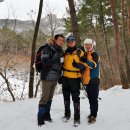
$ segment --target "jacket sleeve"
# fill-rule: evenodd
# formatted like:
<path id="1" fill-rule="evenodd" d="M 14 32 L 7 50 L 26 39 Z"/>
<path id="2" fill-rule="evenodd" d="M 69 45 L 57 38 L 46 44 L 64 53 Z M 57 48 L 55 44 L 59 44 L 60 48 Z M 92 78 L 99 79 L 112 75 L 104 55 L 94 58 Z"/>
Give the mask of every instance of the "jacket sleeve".
<path id="1" fill-rule="evenodd" d="M 95 52 L 93 53 L 92 53 L 91 57 L 92 55 L 92 61 L 91 61 L 87 59 L 86 62 L 88 66 L 92 69 L 96 68 L 97 64 L 99 61 L 99 57 L 97 53 Z"/>

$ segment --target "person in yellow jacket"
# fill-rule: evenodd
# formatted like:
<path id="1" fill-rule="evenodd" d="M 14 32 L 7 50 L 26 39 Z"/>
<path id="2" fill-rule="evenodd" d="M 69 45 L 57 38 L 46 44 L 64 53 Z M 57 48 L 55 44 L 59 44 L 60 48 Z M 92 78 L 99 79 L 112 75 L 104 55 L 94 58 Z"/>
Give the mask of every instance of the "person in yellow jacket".
<path id="1" fill-rule="evenodd" d="M 94 123 L 96 120 L 98 109 L 98 101 L 99 87 L 100 79 L 99 75 L 100 77 L 99 64 L 99 56 L 97 52 L 95 50 L 94 46 L 96 46 L 96 42 L 91 39 L 85 39 L 84 44 L 85 53 L 83 57 L 80 58 L 80 60 L 86 67 L 86 68 L 83 74 L 83 83 L 85 86 L 89 101 L 90 105 L 90 115 L 88 117 L 88 123 Z"/>
<path id="2" fill-rule="evenodd" d="M 83 64 L 79 63 L 79 60 L 84 54 L 83 50 L 77 49 L 75 40 L 74 36 L 70 36 L 66 38 L 67 45 L 67 49 L 65 51 L 64 57 L 63 70 L 62 87 L 64 102 L 65 111 L 63 119 L 64 123 L 65 122 L 69 121 L 71 115 L 70 106 L 70 94 L 72 97 L 74 108 L 74 125 L 76 125 L 80 124 L 80 97 L 79 99 L 80 91 L 81 73 L 85 68 L 85 66 Z"/>

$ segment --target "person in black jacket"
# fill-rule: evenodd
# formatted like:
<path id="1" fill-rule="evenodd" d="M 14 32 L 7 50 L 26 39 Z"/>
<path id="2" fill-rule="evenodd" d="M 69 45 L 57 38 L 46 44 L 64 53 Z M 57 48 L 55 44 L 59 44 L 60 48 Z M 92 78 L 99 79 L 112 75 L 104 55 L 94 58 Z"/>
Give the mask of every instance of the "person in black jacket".
<path id="1" fill-rule="evenodd" d="M 64 42 L 64 38 L 63 35 L 59 34 L 56 34 L 54 38 L 54 44 L 52 45 L 47 45 L 42 48 L 41 55 L 41 62 L 42 64 L 40 72 L 40 78 L 42 82 L 42 94 L 41 98 L 39 102 L 38 114 L 37 115 L 38 121 L 38 125 L 40 126 L 46 123 L 43 121 L 47 121 L 51 122 L 52 120 L 50 114 L 51 105 L 54 92 L 57 81 L 61 75 L 61 59 L 63 56 L 63 51 L 61 47 L 62 46 Z"/>

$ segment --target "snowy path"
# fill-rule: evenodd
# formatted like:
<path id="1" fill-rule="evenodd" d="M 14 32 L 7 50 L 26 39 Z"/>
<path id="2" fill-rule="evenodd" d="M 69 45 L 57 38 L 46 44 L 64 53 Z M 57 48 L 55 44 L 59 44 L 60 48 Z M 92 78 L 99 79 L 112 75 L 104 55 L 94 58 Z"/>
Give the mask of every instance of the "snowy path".
<path id="1" fill-rule="evenodd" d="M 73 106 L 71 101 L 71 105 L 72 115 L 69 122 L 65 123 L 62 122 L 62 117 L 64 113 L 63 102 L 63 100 L 62 95 L 58 95 L 54 97 L 52 107 L 51 116 L 52 114 L 53 123 L 48 123 L 47 121 L 45 125 L 39 128 L 37 125 L 37 119 L 36 121 L 37 111 L 38 99 L 33 99 L 19 102 L 11 103 L 1 103 L 0 106 L 0 130 L 67 130 L 71 129 L 72 130 L 76 129 L 85 130 L 130 130 L 130 89 L 128 90 L 122 90 L 120 86 L 118 86 L 113 88 L 106 91 L 101 91 L 99 96 L 103 99 L 99 101 L 99 109 L 97 121 L 96 123 L 92 125 L 88 125 L 87 123 L 87 119 L 86 118 L 89 113 L 89 106 L 87 98 L 83 99 L 81 99 L 81 124 L 78 128 L 73 127 Z"/>

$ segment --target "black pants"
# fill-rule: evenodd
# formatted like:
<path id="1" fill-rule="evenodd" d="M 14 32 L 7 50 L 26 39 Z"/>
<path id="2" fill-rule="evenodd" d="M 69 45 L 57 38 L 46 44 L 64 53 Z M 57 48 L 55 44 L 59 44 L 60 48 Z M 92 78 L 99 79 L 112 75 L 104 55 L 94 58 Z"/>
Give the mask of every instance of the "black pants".
<path id="1" fill-rule="evenodd" d="M 99 81 L 100 83 L 99 78 L 93 78 L 95 79 L 91 79 L 89 84 L 87 86 L 86 84 L 86 89 L 89 101 L 90 107 L 90 114 L 95 117 L 97 117 L 98 107 L 98 102 L 99 88 Z"/>
<path id="2" fill-rule="evenodd" d="M 80 118 L 80 96 L 79 98 L 80 92 L 80 78 L 71 78 L 63 77 L 62 82 L 62 88 L 64 100 L 65 110 L 65 116 L 71 117 L 70 116 L 70 112 L 71 114 L 70 109 L 70 96 L 72 96 L 72 98 L 74 106 L 74 120 L 79 120 Z"/>
<path id="3" fill-rule="evenodd" d="M 63 95 L 65 101 L 70 101 L 70 95 L 72 95 L 72 98 L 73 102 L 77 102 L 76 103 L 80 101 L 79 94 L 80 96 L 80 78 L 71 78 L 63 77 L 62 83 L 62 87 Z"/>

